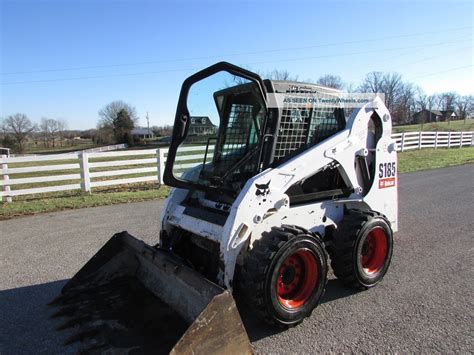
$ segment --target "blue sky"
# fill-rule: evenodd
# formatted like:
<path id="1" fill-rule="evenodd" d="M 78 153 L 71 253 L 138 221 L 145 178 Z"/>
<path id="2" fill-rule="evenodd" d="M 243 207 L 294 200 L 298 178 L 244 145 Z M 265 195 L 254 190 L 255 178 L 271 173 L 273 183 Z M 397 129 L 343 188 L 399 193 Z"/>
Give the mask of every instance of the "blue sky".
<path id="1" fill-rule="evenodd" d="M 339 75 L 346 81 L 358 84 L 369 71 L 397 71 L 407 80 L 417 84 L 429 93 L 453 90 L 463 94 L 474 94 L 473 57 L 473 5 L 471 1 L 324 1 L 114 1 L 44 1 L 0 0 L 0 69 L 0 117 L 19 112 L 25 113 L 36 123 L 43 117 L 66 119 L 70 129 L 83 129 L 95 127 L 98 119 L 97 111 L 111 100 L 121 99 L 135 106 L 144 126 L 147 111 L 152 125 L 172 124 L 181 82 L 195 71 L 222 60 L 263 72 L 275 69 L 286 70 L 304 80 L 330 73 Z"/>

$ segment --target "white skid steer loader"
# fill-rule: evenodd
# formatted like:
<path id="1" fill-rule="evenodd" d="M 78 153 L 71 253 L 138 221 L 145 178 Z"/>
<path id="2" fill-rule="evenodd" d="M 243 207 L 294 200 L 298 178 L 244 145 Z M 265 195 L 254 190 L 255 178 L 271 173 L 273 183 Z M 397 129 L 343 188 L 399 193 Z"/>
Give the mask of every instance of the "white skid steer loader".
<path id="1" fill-rule="evenodd" d="M 123 232 L 114 236 L 65 286 L 61 295 L 52 303 L 63 306 L 55 315 L 71 317 L 60 329 L 74 326 L 79 330 L 68 342 L 82 341 L 85 350 L 101 352 L 111 349 L 181 353 L 249 353 L 251 348 L 232 296 L 233 289 L 241 290 L 244 300 L 260 318 L 272 324 L 290 326 L 301 322 L 318 304 L 326 287 L 329 255 L 334 273 L 347 287 L 370 288 L 380 282 L 388 270 L 393 250 L 393 233 L 397 231 L 397 161 L 396 144 L 391 138 L 391 117 L 382 100 L 377 98 L 345 117 L 345 111 L 337 102 L 339 91 L 316 85 L 296 82 L 263 80 L 256 74 L 222 61 L 193 75 L 182 84 L 163 181 L 173 187 L 163 207 L 159 243 L 152 247 Z"/>

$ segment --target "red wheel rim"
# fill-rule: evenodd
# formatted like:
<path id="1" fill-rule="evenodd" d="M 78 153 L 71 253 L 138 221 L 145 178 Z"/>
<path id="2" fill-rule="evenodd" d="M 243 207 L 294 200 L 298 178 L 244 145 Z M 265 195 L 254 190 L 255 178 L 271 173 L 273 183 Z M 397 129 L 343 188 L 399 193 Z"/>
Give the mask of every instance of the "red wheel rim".
<path id="1" fill-rule="evenodd" d="M 363 270 L 366 274 L 371 275 L 376 273 L 380 271 L 383 267 L 385 263 L 388 253 L 388 243 L 387 236 L 384 230 L 380 227 L 376 227 L 369 232 L 363 242 L 360 258 L 360 262 Z"/>
<path id="2" fill-rule="evenodd" d="M 317 283 L 318 277 L 318 267 L 316 259 L 312 252 L 306 249 L 301 249 L 286 258 L 280 267 L 276 286 L 277 296 L 280 304 L 287 308 L 293 309 L 300 307 L 305 304 L 310 297 Z"/>

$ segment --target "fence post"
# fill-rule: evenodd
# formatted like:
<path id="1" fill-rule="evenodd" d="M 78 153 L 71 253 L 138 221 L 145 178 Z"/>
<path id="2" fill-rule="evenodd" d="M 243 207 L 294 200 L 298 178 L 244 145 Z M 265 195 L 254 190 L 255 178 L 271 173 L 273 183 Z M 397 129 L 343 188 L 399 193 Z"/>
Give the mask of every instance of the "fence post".
<path id="1" fill-rule="evenodd" d="M 436 131 L 435 136 L 435 149 L 437 149 L 438 141 L 438 131 Z"/>
<path id="2" fill-rule="evenodd" d="M 472 133 L 471 134 L 471 146 L 474 146 L 474 132 Z"/>
<path id="3" fill-rule="evenodd" d="M 165 154 L 166 150 L 162 148 L 158 148 L 160 149 L 157 149 L 157 158 L 158 174 L 158 178 L 159 184 L 164 184 L 163 177 L 165 165 Z"/>
<path id="4" fill-rule="evenodd" d="M 401 142 L 401 149 L 402 153 L 404 151 L 405 139 L 405 133 L 402 133 Z"/>
<path id="5" fill-rule="evenodd" d="M 422 131 L 420 131 L 419 134 L 419 136 L 418 149 L 421 149 L 422 147 Z"/>
<path id="6" fill-rule="evenodd" d="M 79 154 L 80 164 L 81 186 L 82 191 L 86 192 L 91 193 L 90 180 L 89 162 L 88 153 L 84 151 Z"/>
<path id="7" fill-rule="evenodd" d="M 459 147 L 461 148 L 463 145 L 463 133 L 461 130 L 460 141 Z"/>
<path id="8" fill-rule="evenodd" d="M 4 189 L 3 187 L 4 192 L 10 192 L 10 185 L 8 185 L 9 177 L 9 175 L 5 174 L 3 176 L 4 185 Z M 10 203 L 12 202 L 12 198 L 11 196 L 7 196 L 6 198 L 5 196 L 5 202 Z M 8 164 L 0 164 L 0 169 L 8 169 Z M 3 158 L 7 158 L 7 155 L 1 155 L 0 157 Z M 0 201 L 4 200 L 3 199 L 0 195 Z"/>
<path id="9" fill-rule="evenodd" d="M 448 136 L 448 148 L 452 147 L 451 146 L 451 131 L 449 131 Z"/>

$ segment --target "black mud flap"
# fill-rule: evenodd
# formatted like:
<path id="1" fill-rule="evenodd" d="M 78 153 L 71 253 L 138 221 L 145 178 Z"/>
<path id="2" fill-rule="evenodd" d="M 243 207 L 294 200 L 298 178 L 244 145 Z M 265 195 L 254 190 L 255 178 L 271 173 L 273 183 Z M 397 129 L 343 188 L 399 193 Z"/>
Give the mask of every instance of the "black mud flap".
<path id="1" fill-rule="evenodd" d="M 125 231 L 113 236 L 85 266 L 64 286 L 60 295 L 50 304 L 59 308 L 53 317 L 64 317 L 65 321 L 57 327 L 59 331 L 71 327 L 74 333 L 66 340 L 66 344 L 79 343 L 82 352 L 98 353 L 209 354 L 245 354 L 252 353 L 251 347 L 233 298 L 229 292 L 211 282 L 195 271 L 179 262 L 165 252 L 150 246 L 132 236 Z"/>

